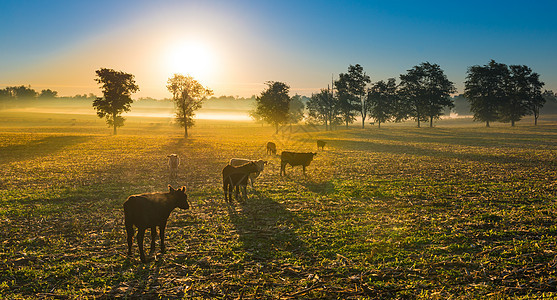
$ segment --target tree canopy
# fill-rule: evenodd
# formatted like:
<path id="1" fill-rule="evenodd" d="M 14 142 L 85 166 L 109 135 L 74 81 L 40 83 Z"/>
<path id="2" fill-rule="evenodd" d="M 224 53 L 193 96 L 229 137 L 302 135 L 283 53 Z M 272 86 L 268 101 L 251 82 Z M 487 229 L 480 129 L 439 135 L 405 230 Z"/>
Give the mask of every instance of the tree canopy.
<path id="1" fill-rule="evenodd" d="M 407 71 L 407 74 L 400 75 L 401 80 L 400 87 L 401 96 L 409 109 L 409 116 L 417 121 L 420 128 L 420 121 L 430 121 L 430 127 L 433 127 L 433 119 L 439 118 L 443 113 L 444 108 L 453 106 L 450 94 L 456 92 L 454 85 L 451 81 L 449 81 L 440 66 L 436 64 L 432 64 L 427 61 Z"/>
<path id="2" fill-rule="evenodd" d="M 323 89 L 317 94 L 313 94 L 307 104 L 309 118 L 318 122 L 322 122 L 325 126 L 326 130 L 332 129 L 332 125 L 338 124 L 339 107 L 337 99 L 329 88 Z"/>
<path id="3" fill-rule="evenodd" d="M 256 99 L 256 108 L 253 114 L 260 117 L 264 121 L 275 126 L 277 134 L 280 125 L 288 122 L 291 97 L 288 95 L 290 87 L 284 83 L 280 82 L 268 81 L 266 82 L 267 88 Z"/>
<path id="4" fill-rule="evenodd" d="M 357 64 L 355 65 L 350 65 L 348 69 L 348 73 L 343 73 L 339 74 L 339 79 L 334 83 L 337 90 L 337 95 L 340 111 L 347 127 L 349 123 L 353 123 L 355 120 L 355 116 L 359 113 L 362 119 L 362 127 L 363 129 L 368 112 L 366 98 L 365 100 L 366 90 L 366 86 L 370 81 L 370 77 L 366 75 L 361 65 Z"/>
<path id="5" fill-rule="evenodd" d="M 386 82 L 381 80 L 377 82 L 369 89 L 367 98 L 369 103 L 369 109 L 370 115 L 378 124 L 379 129 L 381 124 L 391 120 L 395 119 L 396 115 L 395 111 L 398 98 L 396 80 L 393 78 L 389 78 Z"/>
<path id="6" fill-rule="evenodd" d="M 174 74 L 173 77 L 169 78 L 167 82 L 167 90 L 172 93 L 172 98 L 176 106 L 176 118 L 178 122 L 184 129 L 184 136 L 188 138 L 188 129 L 194 125 L 194 121 L 195 111 L 201 108 L 202 102 L 206 97 L 210 96 L 214 93 L 211 89 L 207 88 L 202 85 L 190 75 Z"/>
<path id="7" fill-rule="evenodd" d="M 491 60 L 487 65 L 481 66 L 473 66 L 468 69 L 464 95 L 470 103 L 470 108 L 474 116 L 474 120 L 486 122 L 486 127 L 489 127 L 492 121 L 510 122 L 512 126 L 524 116 L 530 114 L 534 114 L 536 125 L 539 114 L 539 110 L 545 102 L 541 90 L 544 83 L 539 80 L 539 75 L 524 65 L 513 65 L 509 66 Z"/>
<path id="8" fill-rule="evenodd" d="M 96 70 L 97 77 L 95 81 L 102 85 L 103 97 L 96 98 L 93 102 L 93 106 L 97 111 L 97 115 L 101 118 L 105 118 L 108 125 L 113 127 L 113 133 L 117 134 L 117 127 L 123 126 L 125 119 L 121 115 L 122 113 L 130 110 L 131 102 L 132 104 L 131 94 L 139 90 L 139 88 L 134 79 L 134 75 L 111 69 L 103 68 Z"/>

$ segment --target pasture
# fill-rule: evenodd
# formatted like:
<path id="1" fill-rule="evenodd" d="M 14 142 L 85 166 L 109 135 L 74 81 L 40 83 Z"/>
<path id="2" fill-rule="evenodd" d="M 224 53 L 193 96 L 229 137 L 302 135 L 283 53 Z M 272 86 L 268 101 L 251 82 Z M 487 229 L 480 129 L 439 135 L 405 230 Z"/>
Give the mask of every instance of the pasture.
<path id="1" fill-rule="evenodd" d="M 0 298 L 135 298 L 288 299 L 293 298 L 364 299 L 390 298 L 413 299 L 451 298 L 482 299 L 557 297 L 557 122 L 546 121 L 535 127 L 520 121 L 515 129 L 506 124 L 495 124 L 491 129 L 470 121 L 439 121 L 436 128 L 415 128 L 415 124 L 374 126 L 327 132 L 305 127 L 294 127 L 275 135 L 273 128 L 245 122 L 198 121 L 187 140 L 182 137 L 183 130 L 170 124 L 166 119 L 130 118 L 114 137 L 101 119 L 84 115 L 0 113 Z M 133 256 L 128 258 L 122 205 L 128 195 L 167 190 L 167 185 L 187 187 L 191 210 L 176 209 L 170 216 L 166 233 L 167 254 L 151 256 L 147 264 L 140 263 L 135 240 Z M 269 164 L 256 181 L 255 188 L 248 187 L 249 199 L 229 205 L 224 201 L 221 170 L 232 157 L 269 160 Z M 319 151 L 303 177 L 301 167 L 287 169 L 288 176 L 279 176 L 281 150 L 317 152 L 316 139 L 327 141 L 325 151 Z M 168 178 L 167 155 L 175 152 L 183 159 L 175 181 Z M 277 143 L 278 155 L 265 155 L 268 140 Z M 146 247 L 151 236 L 146 234 Z"/>

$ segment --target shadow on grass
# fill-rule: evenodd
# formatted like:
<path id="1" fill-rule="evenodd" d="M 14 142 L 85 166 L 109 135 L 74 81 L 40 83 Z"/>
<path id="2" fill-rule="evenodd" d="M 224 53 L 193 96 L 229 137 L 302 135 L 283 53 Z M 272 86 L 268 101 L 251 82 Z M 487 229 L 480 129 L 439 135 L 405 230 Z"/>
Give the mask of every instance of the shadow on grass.
<path id="1" fill-rule="evenodd" d="M 133 299 L 159 299 L 168 298 L 168 295 L 159 292 L 161 289 L 161 283 L 159 279 L 161 272 L 161 267 L 165 261 L 161 259 L 157 260 L 153 263 L 150 262 L 146 264 L 136 264 L 131 261 L 130 258 L 127 258 L 120 269 L 125 270 L 133 266 L 133 279 L 123 283 L 116 283 L 109 292 L 101 296 L 99 299 L 112 299 L 116 298 Z M 182 291 L 171 298 L 181 299 L 184 295 L 183 291 Z"/>
<path id="2" fill-rule="evenodd" d="M 255 191 L 248 200 L 240 203 L 234 202 L 237 206 L 228 205 L 228 210 L 232 224 L 234 225 L 240 237 L 239 239 L 248 255 L 249 259 L 262 262 L 268 262 L 285 259 L 295 261 L 308 261 L 306 245 L 296 234 L 294 229 L 299 227 L 302 221 L 290 211 L 280 204 L 274 201 L 270 198 Z"/>
<path id="3" fill-rule="evenodd" d="M 500 131 L 500 129 L 494 129 L 493 131 L 480 129 L 474 130 L 455 130 L 443 128 L 424 128 L 420 129 L 410 129 L 403 131 L 385 129 L 371 132 L 367 131 L 351 131 L 345 133 L 345 137 L 353 137 L 363 139 L 368 139 L 370 138 L 389 141 L 429 143 L 438 143 L 450 145 L 473 146 L 479 146 L 488 148 L 494 148 L 509 147 L 514 148 L 519 145 L 524 148 L 536 148 L 543 144 L 547 146 L 554 145 L 551 139 L 557 137 L 557 131 L 551 128 L 529 128 L 524 131 L 507 131 L 513 129 L 511 128 Z M 544 137 L 542 140 L 540 134 Z"/>
<path id="4" fill-rule="evenodd" d="M 344 139 L 335 141 L 344 149 L 350 150 L 376 152 L 396 154 L 402 154 L 422 156 L 433 157 L 437 158 L 441 157 L 446 158 L 455 158 L 465 160 L 487 163 L 518 163 L 526 165 L 541 165 L 551 163 L 550 157 L 548 160 L 542 160 L 534 158 L 511 157 L 507 154 L 502 153 L 484 154 L 456 153 L 449 148 L 445 151 L 435 149 L 431 149 L 416 147 L 412 145 L 390 145 L 369 141 L 357 141 Z"/>
<path id="5" fill-rule="evenodd" d="M 93 137 L 81 136 L 71 136 L 51 136 L 38 140 L 31 141 L 25 144 L 17 145 L 12 145 L 4 147 L 0 147 L 0 164 L 23 161 L 37 157 L 47 156 L 62 150 L 67 147 L 81 143 L 83 143 L 92 138 Z"/>

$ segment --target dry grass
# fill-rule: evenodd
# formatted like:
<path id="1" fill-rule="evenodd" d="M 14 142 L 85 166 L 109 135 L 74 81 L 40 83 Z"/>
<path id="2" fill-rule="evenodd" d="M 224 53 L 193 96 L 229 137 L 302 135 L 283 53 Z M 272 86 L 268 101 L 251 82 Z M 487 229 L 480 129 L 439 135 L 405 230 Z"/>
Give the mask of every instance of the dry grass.
<path id="1" fill-rule="evenodd" d="M 325 132 L 301 126 L 275 135 L 271 128 L 243 123 L 200 122 L 188 140 L 181 138 L 182 131 L 161 120 L 132 119 L 113 137 L 105 125 L 92 119 L 50 115 L 18 116 L 0 115 L 0 133 L 0 261 L 0 294 L 5 298 L 117 298 L 334 298 L 441 298 L 522 298 L 557 297 L 557 209 L 557 125 L 516 127 L 444 126 L 429 128 L 398 126 Z M 167 231 L 168 254 L 152 256 L 148 264 L 140 264 L 135 246 L 133 258 L 127 257 L 121 204 L 129 194 L 165 190 L 168 183 L 187 186 L 192 209 L 171 214 Z M 231 157 L 266 158 L 270 163 L 258 180 L 247 201 L 228 205 L 223 200 L 220 172 Z M 299 168 L 287 169 L 288 177 L 279 177 L 280 158 L 265 155 L 265 142 L 274 141 L 280 150 L 316 151 L 315 139 L 327 140 L 325 152 L 319 152 L 304 178 Z M 176 183 L 169 181 L 165 157 L 176 152 L 183 158 Z"/>

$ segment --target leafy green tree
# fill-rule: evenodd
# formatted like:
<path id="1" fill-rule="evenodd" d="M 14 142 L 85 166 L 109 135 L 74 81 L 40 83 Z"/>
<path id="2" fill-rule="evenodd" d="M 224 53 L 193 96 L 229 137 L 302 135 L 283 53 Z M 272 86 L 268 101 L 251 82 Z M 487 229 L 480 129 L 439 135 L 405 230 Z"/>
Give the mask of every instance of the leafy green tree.
<path id="1" fill-rule="evenodd" d="M 349 123 L 354 123 L 356 114 L 360 113 L 362 120 L 362 128 L 364 128 L 365 120 L 367 117 L 368 110 L 367 106 L 368 104 L 365 98 L 366 94 L 366 86 L 370 81 L 370 77 L 366 75 L 361 65 L 357 64 L 355 65 L 350 65 L 348 69 L 348 73 L 343 73 L 339 74 L 339 79 L 335 82 L 335 86 L 337 89 L 337 93 L 338 101 L 341 113 L 347 127 Z"/>
<path id="2" fill-rule="evenodd" d="M 379 129 L 381 124 L 394 119 L 395 117 L 395 109 L 398 99 L 396 80 L 393 78 L 389 78 L 387 82 L 381 81 L 376 82 L 368 91 L 368 96 L 370 117 L 372 117 L 378 124 Z"/>
<path id="3" fill-rule="evenodd" d="M 486 122 L 486 127 L 490 127 L 490 122 L 499 120 L 499 116 L 500 108 L 507 96 L 507 83 L 510 75 L 507 65 L 495 62 L 493 59 L 486 65 L 482 66 L 476 65 L 468 68 L 465 84 L 465 90 L 464 95 L 470 104 L 470 109 L 473 114 L 474 120 L 479 121 Z"/>
<path id="4" fill-rule="evenodd" d="M 96 70 L 97 77 L 95 81 L 102 85 L 103 97 L 97 97 L 93 102 L 93 106 L 97 111 L 97 115 L 101 118 L 105 118 L 108 125 L 113 127 L 113 134 L 116 135 L 117 131 L 117 127 L 123 126 L 125 119 L 120 115 L 124 112 L 130 111 L 130 106 L 133 101 L 131 98 L 131 94 L 139 90 L 139 88 L 134 79 L 134 75 L 111 69 L 103 68 Z"/>
<path id="5" fill-rule="evenodd" d="M 253 114 L 258 116 L 267 123 L 274 125 L 276 129 L 277 134 L 279 130 L 279 125 L 284 124 L 288 122 L 290 105 L 291 99 L 289 95 L 289 86 L 281 82 L 267 81 L 265 85 L 269 86 L 256 99 L 256 108 Z"/>
<path id="6" fill-rule="evenodd" d="M 295 124 L 301 121 L 304 117 L 304 113 L 305 105 L 302 100 L 302 96 L 296 94 L 296 95 L 292 97 L 290 102 L 289 105 L 289 111 L 288 122 L 291 124 Z"/>
<path id="7" fill-rule="evenodd" d="M 11 94 L 13 98 L 20 100 L 31 100 L 36 98 L 38 94 L 36 91 L 29 86 L 27 87 L 23 85 L 19 86 L 7 87 L 6 90 Z"/>
<path id="8" fill-rule="evenodd" d="M 39 95 L 38 97 L 42 99 L 53 99 L 57 97 L 58 95 L 57 91 L 54 91 L 50 89 L 43 89 Z"/>
<path id="9" fill-rule="evenodd" d="M 409 109 L 409 116 L 415 119 L 418 123 L 418 127 L 420 127 L 420 122 L 429 120 L 431 128 L 433 126 L 433 120 L 439 118 L 443 113 L 445 107 L 453 107 L 452 99 L 450 98 L 450 94 L 456 91 L 453 83 L 449 81 L 439 65 L 426 62 L 411 69 L 405 74 L 401 75 L 400 92 Z"/>
<path id="10" fill-rule="evenodd" d="M 331 90 L 329 88 L 323 89 L 317 94 L 313 94 L 307 104 L 309 118 L 318 122 L 323 122 L 326 130 L 331 130 L 333 124 L 337 123 L 339 114 L 337 98 L 335 98 Z"/>
<path id="11" fill-rule="evenodd" d="M 539 116 L 539 109 L 543 104 L 543 98 L 541 94 L 541 88 L 543 87 L 544 83 L 539 80 L 539 74 L 535 73 L 528 67 L 524 65 L 511 65 L 509 68 L 509 74 L 508 81 L 506 85 L 506 95 L 505 100 L 499 108 L 499 120 L 503 122 L 510 122 L 514 128 L 516 122 L 525 116 L 534 113 L 534 109 L 538 108 L 538 113 L 535 119 L 537 125 L 537 116 Z"/>
<path id="12" fill-rule="evenodd" d="M 195 111 L 201 108 L 203 100 L 212 95 L 213 91 L 207 88 L 202 85 L 190 75 L 174 74 L 173 77 L 169 78 L 167 82 L 167 88 L 172 94 L 172 98 L 176 106 L 176 118 L 181 126 L 185 128 L 184 136 L 188 138 L 188 129 L 194 125 L 194 119 Z"/>

